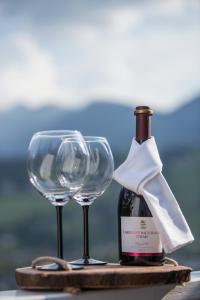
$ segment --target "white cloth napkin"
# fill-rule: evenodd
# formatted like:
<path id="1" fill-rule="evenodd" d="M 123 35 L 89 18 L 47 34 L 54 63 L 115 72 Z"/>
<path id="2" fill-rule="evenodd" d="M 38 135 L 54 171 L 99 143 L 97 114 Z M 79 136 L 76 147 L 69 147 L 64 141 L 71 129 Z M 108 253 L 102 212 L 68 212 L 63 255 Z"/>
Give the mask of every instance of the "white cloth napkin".
<path id="1" fill-rule="evenodd" d="M 117 168 L 114 172 L 114 179 L 124 187 L 134 192 L 143 196 L 150 210 L 157 228 L 160 233 L 160 236 L 164 251 L 170 253 L 193 241 L 194 238 L 187 223 L 175 198 L 162 173 L 162 163 L 160 159 L 156 144 L 154 137 L 151 138 L 141 144 L 139 144 L 134 138 L 128 156 L 124 163 Z"/>

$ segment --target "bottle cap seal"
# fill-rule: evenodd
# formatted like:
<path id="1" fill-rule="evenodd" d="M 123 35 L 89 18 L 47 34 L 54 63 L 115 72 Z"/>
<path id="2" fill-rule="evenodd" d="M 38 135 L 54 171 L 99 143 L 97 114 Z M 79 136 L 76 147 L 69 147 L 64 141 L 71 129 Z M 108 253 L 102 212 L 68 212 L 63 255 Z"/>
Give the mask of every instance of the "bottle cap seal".
<path id="1" fill-rule="evenodd" d="M 147 106 L 140 106 L 136 107 L 136 108 L 134 112 L 134 115 L 140 114 L 144 114 L 153 115 L 153 110 L 151 109 Z"/>

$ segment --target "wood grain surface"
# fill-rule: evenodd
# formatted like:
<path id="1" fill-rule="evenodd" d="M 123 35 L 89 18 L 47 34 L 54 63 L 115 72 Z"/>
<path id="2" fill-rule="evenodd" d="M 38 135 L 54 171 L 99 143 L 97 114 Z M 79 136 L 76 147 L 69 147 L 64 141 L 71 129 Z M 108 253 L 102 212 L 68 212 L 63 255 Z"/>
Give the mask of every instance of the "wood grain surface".
<path id="1" fill-rule="evenodd" d="M 143 267 L 121 266 L 117 264 L 110 264 L 105 266 L 86 267 L 82 270 L 62 271 L 53 272 L 36 270 L 29 267 L 16 269 L 16 281 L 19 288 L 35 290 L 57 290 L 90 289 L 125 288 L 164 284 L 172 284 L 179 285 L 189 281 L 190 279 L 191 268 L 184 266 L 175 266 L 169 265 L 149 267 Z"/>

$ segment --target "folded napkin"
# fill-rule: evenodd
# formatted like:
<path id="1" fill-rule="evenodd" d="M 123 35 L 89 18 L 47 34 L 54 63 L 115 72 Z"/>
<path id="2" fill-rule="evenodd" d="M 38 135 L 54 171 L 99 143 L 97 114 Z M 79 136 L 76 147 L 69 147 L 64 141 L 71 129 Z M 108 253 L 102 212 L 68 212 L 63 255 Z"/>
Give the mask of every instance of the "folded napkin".
<path id="1" fill-rule="evenodd" d="M 163 175 L 162 174 L 162 163 L 160 159 L 156 144 L 154 137 L 151 138 L 141 144 L 139 144 L 134 138 L 128 156 L 124 163 L 117 168 L 114 172 L 114 179 L 124 187 L 138 194 L 143 196 L 152 214 L 155 225 L 160 233 L 160 237 L 164 251 L 170 253 L 193 241 L 194 239 L 189 227 L 174 196 Z"/>

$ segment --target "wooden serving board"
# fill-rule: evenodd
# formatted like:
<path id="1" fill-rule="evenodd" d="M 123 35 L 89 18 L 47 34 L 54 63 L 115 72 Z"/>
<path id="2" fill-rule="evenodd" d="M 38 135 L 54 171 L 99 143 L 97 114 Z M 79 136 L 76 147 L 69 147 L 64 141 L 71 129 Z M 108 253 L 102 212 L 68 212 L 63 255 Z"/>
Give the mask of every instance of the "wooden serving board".
<path id="1" fill-rule="evenodd" d="M 40 271 L 29 267 L 25 268 L 16 269 L 16 280 L 18 287 L 22 289 L 41 290 L 66 290 L 71 288 L 78 289 L 90 289 L 125 288 L 145 286 L 149 285 L 168 284 L 173 284 L 178 285 L 189 281 L 190 279 L 191 268 L 183 266 L 175 266 L 169 265 L 149 267 L 143 267 L 121 266 L 117 264 L 110 264 L 105 266 L 86 267 L 81 270 L 51 272 L 47 271 Z"/>

